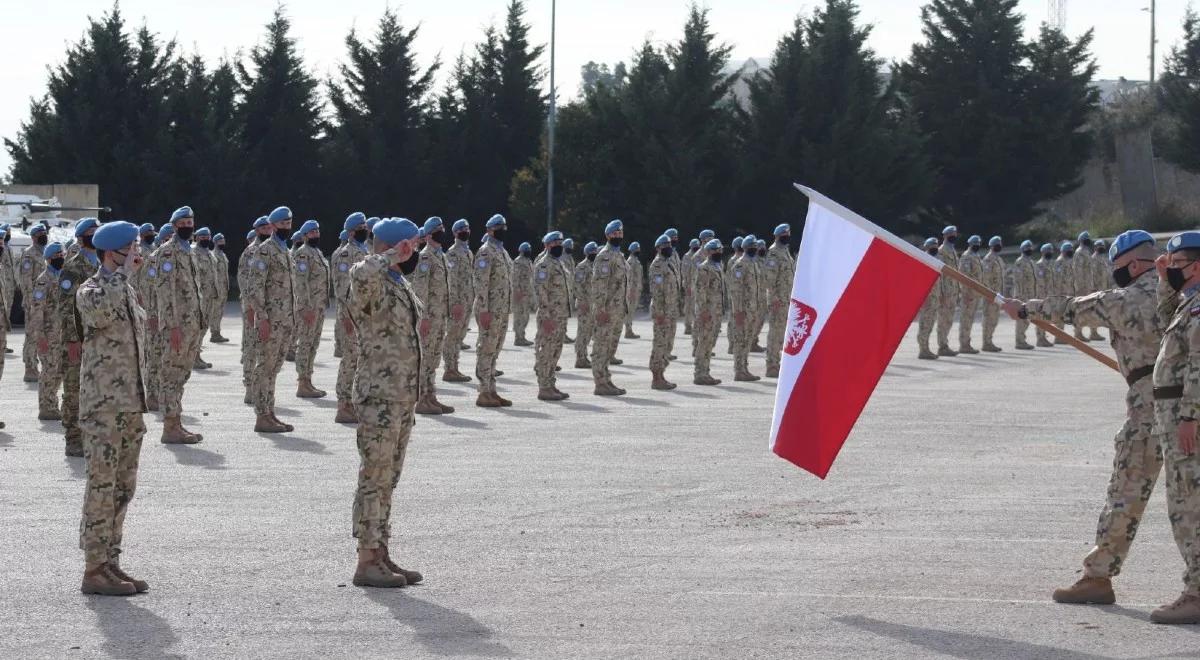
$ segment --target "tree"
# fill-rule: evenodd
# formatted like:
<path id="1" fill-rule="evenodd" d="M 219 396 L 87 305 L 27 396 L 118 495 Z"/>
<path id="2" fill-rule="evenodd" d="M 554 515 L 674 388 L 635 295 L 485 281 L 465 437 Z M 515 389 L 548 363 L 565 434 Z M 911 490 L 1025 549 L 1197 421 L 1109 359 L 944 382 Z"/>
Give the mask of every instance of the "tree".
<path id="1" fill-rule="evenodd" d="M 1185 15 L 1183 24 L 1184 40 L 1170 52 L 1160 84 L 1160 95 L 1164 108 L 1173 120 L 1168 128 L 1163 150 L 1167 158 L 1189 171 L 1200 172 L 1200 18 L 1190 6 Z"/>

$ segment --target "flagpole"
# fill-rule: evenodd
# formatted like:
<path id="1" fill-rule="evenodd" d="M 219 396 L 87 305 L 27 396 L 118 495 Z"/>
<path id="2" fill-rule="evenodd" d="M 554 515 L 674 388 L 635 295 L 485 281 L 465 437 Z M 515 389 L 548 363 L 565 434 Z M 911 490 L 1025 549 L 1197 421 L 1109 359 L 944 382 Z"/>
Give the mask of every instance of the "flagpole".
<path id="1" fill-rule="evenodd" d="M 1051 323 L 1038 319 L 1030 319 L 1030 323 L 1050 334 L 1060 341 L 1068 344 L 1114 370 L 1120 372 L 1120 368 L 1115 360 L 1062 330 Z M 982 296 L 994 304 L 1001 306 L 1005 300 L 1003 296 L 958 270 L 948 265 L 943 265 L 942 273 Z"/>

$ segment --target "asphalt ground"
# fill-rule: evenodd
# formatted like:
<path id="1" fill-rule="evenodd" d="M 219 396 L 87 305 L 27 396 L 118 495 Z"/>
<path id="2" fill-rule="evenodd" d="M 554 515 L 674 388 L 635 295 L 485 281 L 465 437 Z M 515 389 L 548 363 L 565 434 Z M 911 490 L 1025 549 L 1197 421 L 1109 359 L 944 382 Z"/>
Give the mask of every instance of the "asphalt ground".
<path id="1" fill-rule="evenodd" d="M 1200 656 L 1200 627 L 1162 627 L 1148 622 L 1149 610 L 1178 596 L 1183 565 L 1169 532 L 1161 481 L 1117 588 L 1118 606 L 1063 606 L 1049 601 L 1051 589 L 1074 582 L 1092 541 L 1111 466 L 1113 436 L 1123 417 L 1123 380 L 1067 347 L 1016 353 L 1007 321 L 997 333 L 1006 352 L 919 363 L 911 330 L 827 480 L 822 482 L 772 455 L 767 448 L 774 382 L 734 383 L 723 337 L 713 369 L 722 387 L 691 386 L 690 342 L 682 335 L 668 377 L 682 384 L 674 393 L 649 389 L 649 323 L 637 322 L 642 339 L 622 342 L 613 380 L 630 392 L 622 398 L 594 397 L 589 373 L 574 370 L 572 346 L 564 354 L 560 387 L 573 397 L 564 403 L 537 402 L 531 348 L 504 347 L 499 391 L 516 402 L 509 410 L 476 409 L 472 387 L 442 384 L 440 397 L 459 411 L 448 417 L 419 417 L 395 502 L 393 555 L 427 576 L 423 585 L 390 592 L 352 587 L 355 558 L 349 518 L 358 460 L 352 427 L 333 424 L 335 401 L 294 398 L 294 367 L 289 362 L 279 380 L 279 416 L 298 428 L 289 435 L 257 435 L 240 385 L 238 322 L 231 306 L 224 325 L 232 343 L 204 347 L 214 369 L 194 374 L 186 391 L 186 424 L 206 437 L 198 447 L 160 445 L 160 419 L 149 414 L 137 494 L 127 517 L 123 568 L 151 583 L 150 593 L 123 599 L 81 595 L 82 554 L 76 545 L 83 484 L 82 460 L 64 458 L 60 425 L 36 421 L 36 386 L 21 382 L 21 332 L 13 331 L 0 398 L 0 544 L 0 658 L 302 658 L 513 657 L 526 658 L 1152 658 Z M 336 370 L 328 321 L 314 379 L 332 393 Z M 462 371 L 473 374 L 474 353 L 467 351 Z"/>

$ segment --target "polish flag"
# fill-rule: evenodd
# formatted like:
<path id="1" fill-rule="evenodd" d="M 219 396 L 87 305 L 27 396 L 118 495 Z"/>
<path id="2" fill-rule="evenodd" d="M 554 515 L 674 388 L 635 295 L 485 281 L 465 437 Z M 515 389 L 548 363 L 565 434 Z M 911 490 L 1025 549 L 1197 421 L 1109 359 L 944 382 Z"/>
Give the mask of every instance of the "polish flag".
<path id="1" fill-rule="evenodd" d="M 811 200 L 797 259 L 769 444 L 775 454 L 824 479 L 910 325 L 942 271 L 942 262 L 813 190 L 799 185 L 795 186 Z"/>

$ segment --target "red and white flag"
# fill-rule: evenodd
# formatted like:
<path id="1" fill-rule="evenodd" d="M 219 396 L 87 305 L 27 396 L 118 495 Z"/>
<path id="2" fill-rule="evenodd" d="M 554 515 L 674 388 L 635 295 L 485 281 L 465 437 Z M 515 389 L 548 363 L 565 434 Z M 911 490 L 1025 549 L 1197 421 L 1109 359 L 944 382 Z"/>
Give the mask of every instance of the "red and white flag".
<path id="1" fill-rule="evenodd" d="M 910 325 L 939 276 L 943 263 L 812 189 L 796 185 L 811 200 L 797 259 L 769 444 L 775 454 L 824 479 Z"/>

